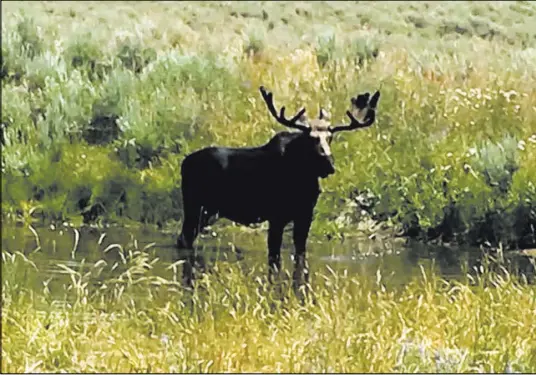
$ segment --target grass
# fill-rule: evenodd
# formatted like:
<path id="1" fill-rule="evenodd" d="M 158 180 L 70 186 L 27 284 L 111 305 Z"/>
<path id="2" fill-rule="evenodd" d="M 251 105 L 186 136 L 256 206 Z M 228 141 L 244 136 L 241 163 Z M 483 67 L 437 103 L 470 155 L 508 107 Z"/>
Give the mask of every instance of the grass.
<path id="1" fill-rule="evenodd" d="M 311 237 L 326 238 L 387 228 L 427 241 L 503 244 L 500 248 L 536 247 L 536 72 L 533 67 L 536 56 L 535 2 L 221 2 L 2 2 L 1 120 L 2 218 L 27 224 L 68 222 L 78 224 L 143 223 L 176 228 L 182 217 L 180 166 L 185 154 L 209 145 L 246 146 L 263 144 L 282 127 L 270 118 L 257 90 L 261 84 L 273 91 L 278 105 L 286 105 L 289 113 L 305 105 L 312 117 L 320 104 L 330 112 L 335 122 L 342 122 L 351 96 L 380 88 L 382 93 L 376 125 L 367 130 L 338 135 L 333 144 L 337 173 L 323 182 Z M 378 271 L 376 280 L 324 267 L 313 274 L 310 294 L 315 300 L 298 301 L 284 279 L 280 289 L 266 284 L 266 268 L 220 262 L 189 291 L 180 287 L 180 265 L 163 262 L 153 249 L 121 244 L 102 250 L 102 259 L 94 263 L 80 261 L 74 244 L 71 261 L 39 262 L 39 248 L 32 253 L 2 251 L 2 372 L 536 372 L 536 300 L 534 285 L 500 267 L 481 268 L 458 280 L 445 280 L 428 268 L 400 287 Z"/>
<path id="2" fill-rule="evenodd" d="M 492 273 L 488 262 L 458 281 L 441 279 L 430 269 L 424 268 L 405 285 L 394 286 L 378 269 L 376 281 L 327 267 L 314 273 L 309 295 L 315 297 L 300 304 L 285 281 L 279 290 L 266 282 L 265 269 L 241 267 L 240 263 L 215 262 L 211 272 L 200 279 L 192 292 L 180 287 L 180 264 L 163 263 L 150 246 L 140 249 L 134 243 L 108 246 L 105 252 L 118 252 L 116 262 L 104 258 L 94 263 L 80 262 L 74 244 L 73 261 L 35 263 L 36 252 L 29 253 L 2 251 L 2 372 L 305 372 L 536 372 L 536 291 L 533 285 L 499 267 Z"/>
<path id="3" fill-rule="evenodd" d="M 134 221 L 164 226 L 181 220 L 180 164 L 186 153 L 213 144 L 233 146 L 260 145 L 281 128 L 268 115 L 257 88 L 262 84 L 274 91 L 277 102 L 295 109 L 305 104 L 312 116 L 320 104 L 331 112 L 335 122 L 343 121 L 350 97 L 359 92 L 381 89 L 382 95 L 377 123 L 370 129 L 339 136 L 333 146 L 338 172 L 324 183 L 312 232 L 315 236 L 334 236 L 354 231 L 359 222 L 370 219 L 402 230 L 405 235 L 430 240 L 502 244 L 507 247 L 526 247 L 535 244 L 536 148 L 536 97 L 534 68 L 536 29 L 532 21 L 536 8 L 533 2 L 446 3 L 434 2 L 397 3 L 305 2 L 255 2 L 105 3 L 4 2 L 2 30 L 2 214 L 5 219 L 96 223 Z"/>

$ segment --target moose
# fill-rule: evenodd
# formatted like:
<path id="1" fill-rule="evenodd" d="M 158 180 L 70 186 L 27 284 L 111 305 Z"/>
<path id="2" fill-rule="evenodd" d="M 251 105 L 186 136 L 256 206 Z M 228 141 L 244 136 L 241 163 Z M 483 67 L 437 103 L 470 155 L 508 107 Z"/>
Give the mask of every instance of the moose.
<path id="1" fill-rule="evenodd" d="M 308 273 L 306 261 L 306 243 L 316 204 L 320 193 L 319 178 L 325 178 L 335 172 L 334 159 L 330 149 L 334 133 L 368 127 L 375 121 L 376 109 L 380 96 L 377 90 L 371 98 L 368 92 L 351 99 L 352 109 L 346 112 L 351 123 L 331 127 L 328 113 L 321 107 L 318 119 L 307 120 L 304 107 L 290 119 L 286 118 L 284 105 L 277 114 L 273 99 L 273 94 L 261 86 L 260 91 L 270 113 L 280 124 L 299 131 L 281 131 L 262 146 L 245 148 L 207 147 L 189 154 L 183 161 L 181 167 L 184 218 L 177 244 L 178 249 L 191 249 L 198 234 L 214 218 L 226 218 L 239 224 L 246 225 L 268 221 L 268 264 L 271 275 L 281 269 L 280 249 L 285 226 L 293 221 L 293 241 L 295 246 L 293 279 L 296 287 L 302 281 L 308 282 Z"/>

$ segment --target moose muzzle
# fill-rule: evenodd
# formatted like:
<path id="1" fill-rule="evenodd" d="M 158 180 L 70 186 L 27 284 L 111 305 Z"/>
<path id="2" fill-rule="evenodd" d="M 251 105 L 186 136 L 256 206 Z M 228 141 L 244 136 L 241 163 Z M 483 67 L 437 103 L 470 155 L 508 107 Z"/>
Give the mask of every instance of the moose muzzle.
<path id="1" fill-rule="evenodd" d="M 319 174 L 321 178 L 325 178 L 335 173 L 334 163 L 334 159 L 332 155 L 330 155 L 324 157 L 320 172 Z"/>

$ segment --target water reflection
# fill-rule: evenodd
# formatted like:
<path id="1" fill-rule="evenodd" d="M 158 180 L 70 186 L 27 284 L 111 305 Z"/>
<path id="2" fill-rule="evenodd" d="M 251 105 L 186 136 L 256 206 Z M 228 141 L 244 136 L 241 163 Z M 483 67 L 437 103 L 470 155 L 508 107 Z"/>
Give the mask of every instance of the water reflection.
<path id="1" fill-rule="evenodd" d="M 59 228 L 36 228 L 31 231 L 28 227 L 2 226 L 2 249 L 12 253 L 19 251 L 26 255 L 31 254 L 31 258 L 41 272 L 36 286 L 51 278 L 61 278 L 58 267 L 60 263 L 75 270 L 84 267 L 94 267 L 99 261 L 113 266 L 99 274 L 99 280 L 119 276 L 124 270 L 125 259 L 132 251 L 149 252 L 160 260 L 150 272 L 163 278 L 170 277 L 169 265 L 182 260 L 182 281 L 189 285 L 198 272 L 210 272 L 211 265 L 218 261 L 239 263 L 244 268 L 263 265 L 267 259 L 265 233 L 228 234 L 221 237 L 206 236 L 198 240 L 198 246 L 194 252 L 186 250 L 178 251 L 174 247 L 175 239 L 172 235 L 144 228 L 112 228 L 100 229 L 88 227 L 74 228 L 63 226 Z M 363 239 L 347 240 L 343 243 L 335 242 L 323 243 L 310 240 L 308 247 L 309 270 L 312 275 L 328 266 L 335 271 L 344 269 L 349 273 L 375 278 L 378 270 L 384 275 L 384 279 L 395 285 L 404 284 L 421 271 L 418 266 L 433 267 L 438 274 L 446 278 L 462 278 L 469 271 L 485 266 L 499 269 L 499 265 L 491 266 L 483 259 L 483 253 L 480 249 L 431 246 L 416 242 L 403 243 Z M 534 261 L 528 256 L 516 256 L 505 253 L 502 265 L 515 274 L 526 276 L 529 282 L 533 282 L 535 277 Z M 291 238 L 284 238 L 282 255 L 282 269 L 290 272 L 293 267 Z"/>

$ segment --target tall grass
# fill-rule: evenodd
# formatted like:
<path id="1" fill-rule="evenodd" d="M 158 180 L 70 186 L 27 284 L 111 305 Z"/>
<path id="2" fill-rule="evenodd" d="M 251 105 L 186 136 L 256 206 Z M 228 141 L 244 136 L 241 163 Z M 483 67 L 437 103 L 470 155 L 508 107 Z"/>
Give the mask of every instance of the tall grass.
<path id="1" fill-rule="evenodd" d="M 264 269 L 250 269 L 218 260 L 191 292 L 180 286 L 180 263 L 164 264 L 150 248 L 115 244 L 104 250 L 118 253 L 117 262 L 103 259 L 93 263 L 80 262 L 34 263 L 35 254 L 2 251 L 2 372 L 374 372 L 535 372 L 536 298 L 534 286 L 502 269 L 492 274 L 484 267 L 457 281 L 441 279 L 430 269 L 424 269 L 406 285 L 394 287 L 378 270 L 376 281 L 327 268 L 313 274 L 309 296 L 314 297 L 301 303 L 284 281 L 279 291 L 266 282 Z"/>
<path id="2" fill-rule="evenodd" d="M 22 219 L 31 208 L 35 219 L 83 222 L 132 220 L 160 225 L 181 219 L 180 164 L 186 153 L 211 144 L 241 146 L 262 144 L 281 127 L 271 120 L 257 90 L 262 84 L 274 91 L 278 102 L 295 109 L 305 104 L 312 116 L 320 104 L 330 110 L 336 123 L 343 120 L 351 95 L 380 88 L 382 93 L 377 123 L 371 129 L 338 136 L 333 147 L 337 162 L 337 174 L 323 182 L 323 193 L 312 230 L 316 236 L 354 230 L 356 222 L 370 219 L 402 228 L 404 234 L 430 240 L 504 243 L 511 247 L 535 244 L 536 148 L 534 47 L 536 31 L 531 20 L 536 11 L 533 3 L 402 3 L 395 5 L 341 2 L 303 3 L 269 2 L 261 6 L 246 2 L 103 4 L 97 2 L 82 6 L 76 3 L 3 3 L 2 48 L 2 216 Z"/>

